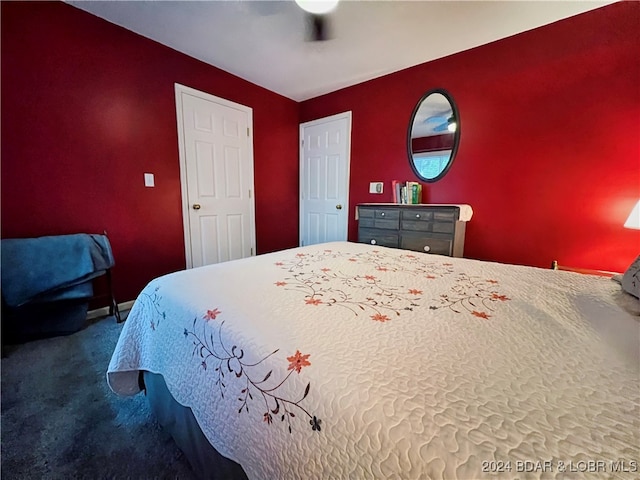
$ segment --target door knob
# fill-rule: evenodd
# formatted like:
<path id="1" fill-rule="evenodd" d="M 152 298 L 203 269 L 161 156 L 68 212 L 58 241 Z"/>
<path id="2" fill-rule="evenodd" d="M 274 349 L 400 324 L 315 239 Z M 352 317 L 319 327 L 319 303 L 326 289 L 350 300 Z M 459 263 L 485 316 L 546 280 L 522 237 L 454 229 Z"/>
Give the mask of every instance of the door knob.
<path id="1" fill-rule="evenodd" d="M 201 205 L 196 203 L 197 204 L 193 204 L 192 208 L 195 210 L 199 210 L 201 207 Z"/>
<path id="2" fill-rule="evenodd" d="M 341 204 L 337 204 L 339 205 L 336 205 L 336 209 L 340 210 L 342 209 L 342 205 Z"/>

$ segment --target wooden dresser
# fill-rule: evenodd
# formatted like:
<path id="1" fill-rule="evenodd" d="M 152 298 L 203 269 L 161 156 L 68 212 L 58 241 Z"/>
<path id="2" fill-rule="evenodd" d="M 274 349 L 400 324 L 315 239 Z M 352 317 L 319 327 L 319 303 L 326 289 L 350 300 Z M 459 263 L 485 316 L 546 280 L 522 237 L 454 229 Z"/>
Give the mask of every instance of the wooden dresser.
<path id="1" fill-rule="evenodd" d="M 414 205 L 396 204 L 358 204 L 356 212 L 358 223 L 358 242 L 429 253 L 458 257 L 463 257 L 466 222 L 471 219 L 472 213 L 471 207 L 467 205 L 423 204 Z"/>

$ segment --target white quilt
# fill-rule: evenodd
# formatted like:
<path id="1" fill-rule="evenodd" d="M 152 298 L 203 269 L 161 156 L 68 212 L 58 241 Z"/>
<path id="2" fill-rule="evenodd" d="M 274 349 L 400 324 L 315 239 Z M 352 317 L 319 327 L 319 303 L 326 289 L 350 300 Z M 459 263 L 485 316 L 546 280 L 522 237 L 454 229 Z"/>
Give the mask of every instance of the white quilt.
<path id="1" fill-rule="evenodd" d="M 640 474 L 640 318 L 627 312 L 620 303 L 620 286 L 608 278 L 424 254 L 354 243 L 338 242 L 293 249 L 171 274 L 152 281 L 140 295 L 128 317 L 107 371 L 112 390 L 125 396 L 138 393 L 138 370 L 161 373 L 176 401 L 191 408 L 208 440 L 221 454 L 241 464 L 250 479 L 391 479 L 562 478 L 571 471 L 574 478 L 637 478 Z"/>

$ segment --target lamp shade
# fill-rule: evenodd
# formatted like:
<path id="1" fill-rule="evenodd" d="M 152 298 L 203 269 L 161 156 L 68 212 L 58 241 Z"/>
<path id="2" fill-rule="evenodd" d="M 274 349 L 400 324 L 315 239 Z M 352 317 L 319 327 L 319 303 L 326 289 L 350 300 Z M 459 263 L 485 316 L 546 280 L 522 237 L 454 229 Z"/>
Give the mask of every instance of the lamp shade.
<path id="1" fill-rule="evenodd" d="M 635 205 L 624 224 L 624 227 L 634 229 L 640 229 L 640 199 Z"/>

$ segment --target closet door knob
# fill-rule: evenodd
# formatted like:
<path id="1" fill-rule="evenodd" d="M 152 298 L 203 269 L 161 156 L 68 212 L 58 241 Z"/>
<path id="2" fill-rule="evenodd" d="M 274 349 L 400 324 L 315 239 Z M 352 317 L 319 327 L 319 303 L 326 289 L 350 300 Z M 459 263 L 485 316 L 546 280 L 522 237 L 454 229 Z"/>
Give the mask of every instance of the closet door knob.
<path id="1" fill-rule="evenodd" d="M 196 203 L 197 204 L 193 204 L 192 208 L 195 210 L 199 210 L 201 207 L 201 205 Z"/>
<path id="2" fill-rule="evenodd" d="M 342 205 L 341 204 L 337 204 L 339 205 L 336 205 L 336 209 L 340 210 L 342 209 Z"/>

